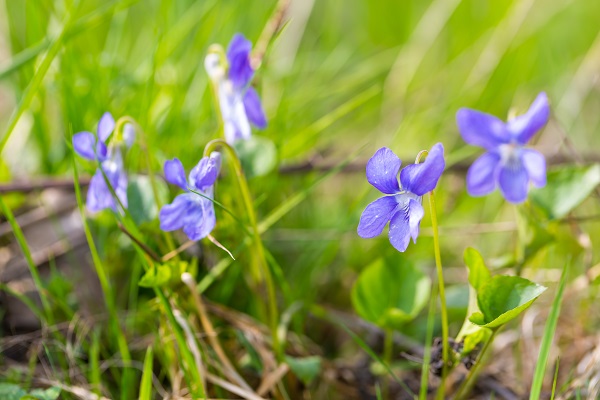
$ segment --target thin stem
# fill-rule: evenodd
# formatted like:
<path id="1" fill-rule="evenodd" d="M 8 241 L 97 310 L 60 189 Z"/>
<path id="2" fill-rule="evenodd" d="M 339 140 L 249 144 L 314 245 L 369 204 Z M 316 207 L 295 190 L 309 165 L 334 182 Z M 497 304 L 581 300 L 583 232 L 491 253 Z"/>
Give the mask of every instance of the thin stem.
<path id="1" fill-rule="evenodd" d="M 459 400 L 464 398 L 468 395 L 472 388 L 483 364 L 483 361 L 487 351 L 494 339 L 499 329 L 494 329 L 491 335 L 479 354 L 479 355 L 475 364 L 468 374 L 466 378 L 462 383 L 454 397 L 455 400 Z"/>
<path id="2" fill-rule="evenodd" d="M 73 167 L 74 183 L 75 193 L 81 218 L 85 236 L 91 253 L 96 273 L 98 277 L 105 300 L 106 305 L 117 341 L 119 352 L 125 364 L 128 366 L 131 360 L 131 355 L 129 351 L 125 335 L 119 323 L 114 294 L 110 282 L 100 258 L 94 241 L 89 228 L 85 214 L 84 205 L 79 184 L 79 180 L 77 167 L 74 156 L 72 157 Z M 128 386 L 133 379 L 132 371 L 127 367 L 123 374 L 121 395 L 125 398 L 129 398 L 132 388 Z M 100 168 L 106 180 L 107 179 L 102 168 Z"/>
<path id="3" fill-rule="evenodd" d="M 385 329 L 384 338 L 383 360 L 386 365 L 391 369 L 392 354 L 393 346 L 393 330 L 388 328 L 389 329 Z M 386 374 L 383 384 L 382 393 L 383 391 L 383 398 L 387 399 L 389 398 L 390 380 L 390 376 Z"/>
<path id="4" fill-rule="evenodd" d="M 448 319 L 445 292 L 445 287 L 442 266 L 440 251 L 438 225 L 434 193 L 432 190 L 429 194 L 430 213 L 431 217 L 433 234 L 435 261 L 437 274 L 439 295 L 441 308 L 442 330 L 442 354 L 443 364 L 441 380 L 436 397 L 439 398 L 443 398 L 445 389 L 445 381 L 447 376 L 449 363 L 449 346 Z"/>
<path id="5" fill-rule="evenodd" d="M 277 333 L 278 323 L 278 311 L 276 294 L 272 276 L 267 262 L 254 208 L 250 191 L 240 162 L 234 149 L 222 139 L 216 139 L 209 142 L 206 146 L 204 152 L 204 156 L 208 156 L 213 151 L 220 147 L 224 149 L 230 156 L 231 164 L 235 172 L 238 184 L 250 223 L 254 243 L 256 260 L 258 264 L 259 270 L 267 290 L 269 311 L 269 322 L 271 330 L 274 351 L 280 361 L 283 357 L 282 351 Z"/>

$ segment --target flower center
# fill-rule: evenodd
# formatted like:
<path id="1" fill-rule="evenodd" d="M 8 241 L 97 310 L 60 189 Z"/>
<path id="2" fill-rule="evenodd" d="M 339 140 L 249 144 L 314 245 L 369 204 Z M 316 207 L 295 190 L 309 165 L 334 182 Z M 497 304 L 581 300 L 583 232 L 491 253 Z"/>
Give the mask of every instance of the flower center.
<path id="1" fill-rule="evenodd" d="M 522 146 L 516 143 L 512 142 L 507 144 L 503 144 L 499 146 L 499 154 L 501 158 L 501 164 L 513 169 L 519 168 L 521 163 L 520 157 Z"/>

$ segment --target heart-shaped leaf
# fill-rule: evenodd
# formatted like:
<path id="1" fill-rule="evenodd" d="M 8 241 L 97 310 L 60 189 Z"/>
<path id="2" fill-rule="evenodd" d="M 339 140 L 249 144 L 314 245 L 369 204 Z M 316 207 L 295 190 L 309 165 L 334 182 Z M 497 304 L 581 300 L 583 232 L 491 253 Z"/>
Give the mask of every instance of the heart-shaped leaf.
<path id="1" fill-rule="evenodd" d="M 321 369 L 321 361 L 320 357 L 316 356 L 305 357 L 301 358 L 297 358 L 286 356 L 285 359 L 290 368 L 297 377 L 306 385 L 307 385 L 320 373 Z"/>
<path id="2" fill-rule="evenodd" d="M 559 219 L 565 216 L 578 205 L 585 200 L 600 182 L 600 165 L 596 164 L 589 166 L 568 166 L 550 171 L 547 175 L 547 183 L 545 187 L 531 192 L 532 201 L 545 211 L 550 219 Z"/>
<path id="3" fill-rule="evenodd" d="M 156 204 L 154 192 L 150 178 L 147 176 L 135 175 L 130 177 L 127 192 L 128 209 L 132 218 L 138 225 L 146 222 L 150 222 L 156 219 L 158 215 L 158 208 Z M 165 182 L 160 179 L 155 179 L 154 184 L 156 187 L 157 194 L 162 204 L 166 203 L 168 191 Z"/>
<path id="4" fill-rule="evenodd" d="M 414 318 L 423 308 L 427 304 L 430 290 L 430 279 L 411 264 L 404 260 L 398 265 L 391 265 L 380 258 L 362 271 L 352 290 L 352 301 L 356 310 L 361 317 L 383 328 L 398 328 Z"/>
<path id="5" fill-rule="evenodd" d="M 477 292 L 478 305 L 481 312 L 474 313 L 470 316 L 469 320 L 477 325 L 493 329 L 497 328 L 518 316 L 522 312 L 530 306 L 537 297 L 546 290 L 546 287 L 534 283 L 524 278 L 513 276 L 495 276 L 490 279 L 481 286 Z"/>
<path id="6" fill-rule="evenodd" d="M 240 140 L 234 143 L 234 147 L 242 164 L 245 174 L 249 177 L 263 176 L 270 172 L 277 164 L 277 153 L 275 145 L 270 139 L 254 135 L 246 140 Z"/>

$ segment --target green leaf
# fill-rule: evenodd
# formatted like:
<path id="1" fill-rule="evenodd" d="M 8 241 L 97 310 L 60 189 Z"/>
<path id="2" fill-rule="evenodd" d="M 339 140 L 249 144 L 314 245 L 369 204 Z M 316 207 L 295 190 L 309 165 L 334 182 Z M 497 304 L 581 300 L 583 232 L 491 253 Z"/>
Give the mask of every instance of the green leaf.
<path id="1" fill-rule="evenodd" d="M 240 140 L 234 143 L 234 147 L 240 159 L 245 174 L 249 177 L 263 176 L 273 170 L 277 164 L 277 154 L 275 145 L 270 139 L 254 135 L 246 140 Z"/>
<path id="2" fill-rule="evenodd" d="M 477 325 L 489 328 L 497 328 L 518 316 L 522 312 L 530 306 L 537 297 L 546 290 L 546 287 L 534 283 L 524 278 L 513 276 L 495 276 L 482 285 L 477 293 L 478 304 L 481 312 L 472 314 L 469 319 L 472 322 Z"/>
<path id="3" fill-rule="evenodd" d="M 7 400 L 20 400 L 26 393 L 22 388 L 15 384 L 4 383 L 0 383 L 0 399 Z"/>
<path id="4" fill-rule="evenodd" d="M 531 192 L 532 201 L 545 211 L 550 219 L 559 219 L 565 216 L 578 205 L 585 200 L 600 182 L 600 164 L 595 164 L 590 166 L 568 166 L 559 168 L 549 172 L 547 176 L 547 183 L 545 187 Z"/>
<path id="5" fill-rule="evenodd" d="M 41 389 L 37 389 L 33 390 L 27 395 L 22 397 L 21 400 L 57 400 L 62 390 L 58 387 L 54 386 L 45 390 Z"/>
<path id="6" fill-rule="evenodd" d="M 158 215 L 158 208 L 155 201 L 154 191 L 152 187 L 152 182 L 148 176 L 135 175 L 130 178 L 127 190 L 128 210 L 135 223 L 139 225 L 146 222 L 154 221 Z M 168 191 L 166 184 L 161 179 L 154 179 L 159 200 L 162 204 L 166 203 Z"/>
<path id="7" fill-rule="evenodd" d="M 479 291 L 479 288 L 491 279 L 491 274 L 488 268 L 486 267 L 483 259 L 479 252 L 473 248 L 470 247 L 465 250 L 464 255 L 464 261 L 469 271 L 468 279 L 471 286 L 477 291 Z"/>
<path id="8" fill-rule="evenodd" d="M 404 260 L 398 265 L 390 265 L 380 258 L 370 265 L 361 273 L 352 290 L 352 301 L 356 310 L 361 317 L 383 328 L 398 328 L 414 318 L 426 304 L 429 297 L 430 281 L 428 277 L 411 264 Z"/>
<path id="9" fill-rule="evenodd" d="M 151 288 L 152 287 L 159 287 L 164 285 L 169 282 L 169 280 L 171 277 L 171 271 L 172 267 L 168 264 L 162 264 L 160 265 L 154 265 L 149 269 L 145 273 L 142 277 L 139 282 L 139 286 Z"/>
<path id="10" fill-rule="evenodd" d="M 313 356 L 301 358 L 296 358 L 288 356 L 285 356 L 285 359 L 290 368 L 297 377 L 306 385 L 310 384 L 311 381 L 320 373 L 322 365 L 320 357 L 316 356 Z"/>

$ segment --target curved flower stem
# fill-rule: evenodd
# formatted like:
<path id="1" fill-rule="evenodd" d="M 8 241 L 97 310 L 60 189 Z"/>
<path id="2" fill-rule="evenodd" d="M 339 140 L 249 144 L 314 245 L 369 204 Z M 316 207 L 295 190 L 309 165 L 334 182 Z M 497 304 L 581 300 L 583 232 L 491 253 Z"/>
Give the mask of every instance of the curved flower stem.
<path id="1" fill-rule="evenodd" d="M 444 398 L 445 382 L 448 373 L 449 359 L 449 345 L 448 320 L 443 273 L 440 252 L 438 226 L 434 192 L 432 190 L 429 194 L 429 200 L 433 234 L 435 260 L 439 290 L 440 303 L 441 307 L 442 331 L 442 356 L 443 362 L 442 375 L 436 398 L 440 399 Z"/>
<path id="2" fill-rule="evenodd" d="M 133 125 L 135 132 L 140 134 L 141 147 L 143 148 L 143 152 L 145 156 L 146 167 L 148 171 L 148 175 L 154 198 L 157 208 L 160 209 L 161 205 L 157 187 L 155 174 L 153 170 L 147 143 L 145 132 L 135 119 L 129 116 L 123 116 L 116 121 L 115 127 L 113 135 L 116 135 L 116 140 L 123 140 L 122 133 L 126 124 L 130 124 Z M 162 232 L 163 236 L 164 237 L 169 251 L 175 249 L 175 245 L 171 236 L 171 235 L 166 232 Z"/>
<path id="3" fill-rule="evenodd" d="M 455 400 L 459 400 L 465 398 L 469 393 L 473 386 L 481 368 L 483 364 L 483 361 L 487 351 L 494 339 L 499 330 L 498 328 L 493 330 L 491 335 L 479 354 L 476 362 L 473 367 L 469 372 L 466 378 L 462 383 L 456 393 L 454 397 Z"/>
<path id="4" fill-rule="evenodd" d="M 209 156 L 211 152 L 218 148 L 222 148 L 229 154 L 232 166 L 235 172 L 238 184 L 250 223 L 259 271 L 262 276 L 263 283 L 266 287 L 268 298 L 269 316 L 268 318 L 272 336 L 273 346 L 276 355 L 279 360 L 283 359 L 283 354 L 279 339 L 277 332 L 278 324 L 278 312 L 276 294 L 272 276 L 267 262 L 254 208 L 251 194 L 238 157 L 234 149 L 223 139 L 216 139 L 209 142 L 206 146 L 204 152 L 204 156 Z"/>
<path id="5" fill-rule="evenodd" d="M 100 283 L 110 320 L 111 327 L 116 338 L 120 355 L 127 367 L 124 370 L 121 383 L 121 394 L 122 398 L 130 398 L 131 394 L 131 383 L 134 377 L 129 367 L 132 358 L 128 346 L 125 334 L 121 326 L 120 326 L 114 292 L 107 273 L 98 253 L 97 249 L 87 222 L 84 207 L 84 203 L 79 184 L 78 171 L 74 156 L 72 158 L 75 194 L 81 218 L 85 236 L 89 247 L 95 269 Z M 118 200 L 118 198 L 109 182 L 103 169 L 100 167 L 104 178 L 113 196 Z"/>

